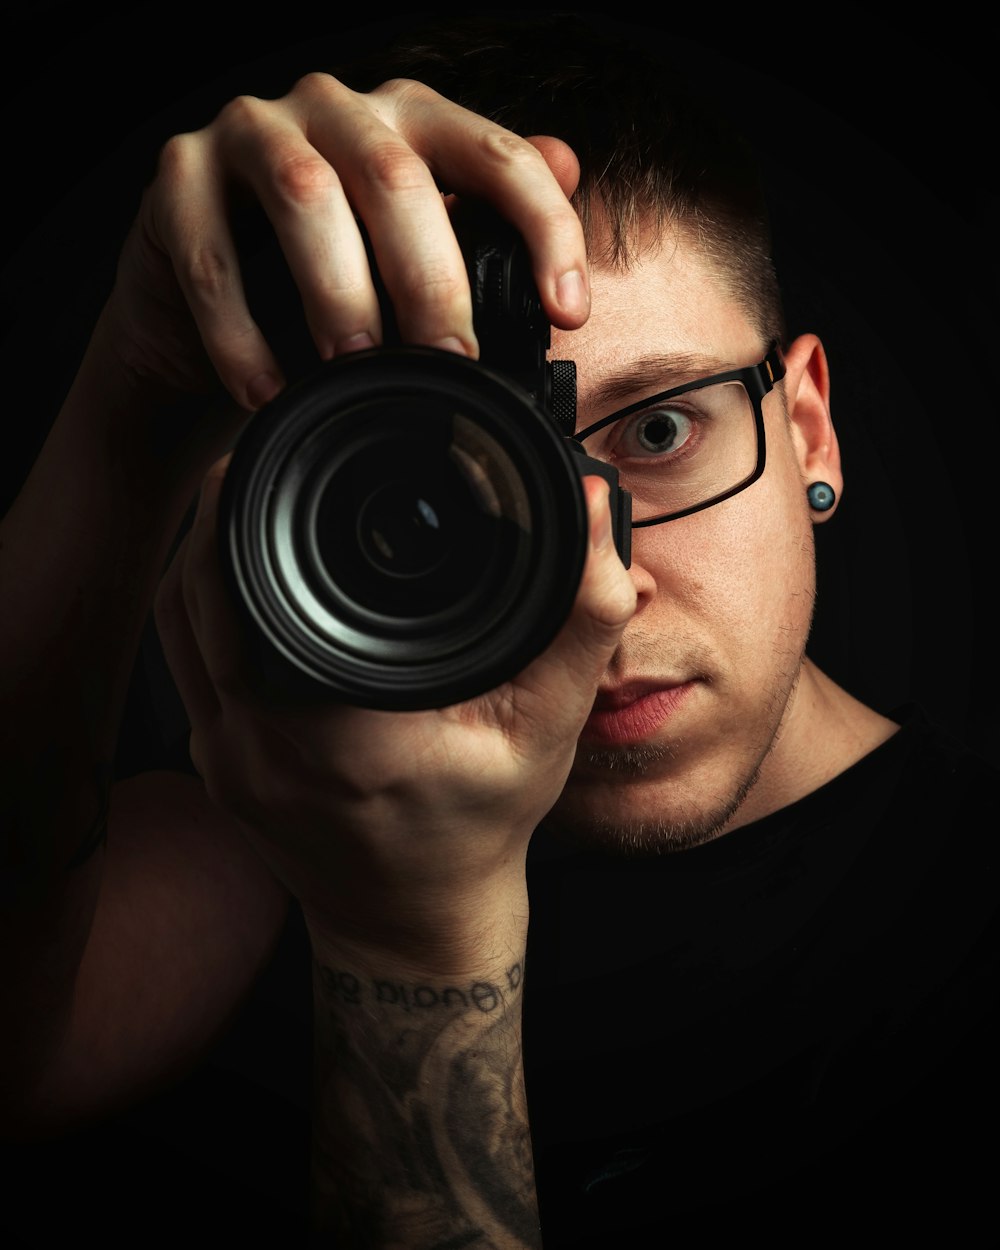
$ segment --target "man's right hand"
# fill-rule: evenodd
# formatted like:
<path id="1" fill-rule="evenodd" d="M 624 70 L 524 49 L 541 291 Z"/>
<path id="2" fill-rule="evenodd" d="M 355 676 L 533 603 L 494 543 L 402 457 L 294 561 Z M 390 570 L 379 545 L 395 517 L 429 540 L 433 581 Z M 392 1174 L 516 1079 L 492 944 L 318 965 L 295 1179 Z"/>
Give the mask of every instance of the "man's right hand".
<path id="1" fill-rule="evenodd" d="M 482 957 L 473 947 L 486 938 L 491 918 L 502 929 L 515 913 L 526 924 L 525 855 L 532 832 L 560 796 L 601 676 L 636 605 L 636 590 L 613 545 L 606 484 L 596 476 L 585 479 L 590 531 L 588 555 L 573 612 L 547 651 L 497 690 L 452 707 L 405 713 L 372 711 L 335 702 L 276 709 L 254 692 L 253 663 L 241 643 L 241 628 L 220 572 L 215 514 L 227 461 L 223 458 L 206 478 L 197 517 L 160 587 L 156 605 L 161 641 L 192 725 L 191 754 L 212 798 L 243 821 L 250 840 L 302 908 L 316 943 L 355 941 L 392 958 Z"/>
<path id="2" fill-rule="evenodd" d="M 129 379 L 179 392 L 210 390 L 217 380 L 244 411 L 256 410 L 286 383 L 278 360 L 252 316 L 243 287 L 233 216 L 249 196 L 265 211 L 297 286 L 312 339 L 322 359 L 382 342 L 380 308 L 361 230 L 367 233 L 404 342 L 445 347 L 474 357 L 478 354 L 466 270 L 448 215 L 454 196 L 472 196 L 490 203 L 519 230 L 528 245 L 543 307 L 554 326 L 577 329 L 590 313 L 587 262 L 581 224 L 568 200 L 579 175 L 575 157 L 562 141 L 547 136 L 528 141 L 450 102 L 420 83 L 396 79 L 362 95 L 326 74 L 312 72 L 276 101 L 243 96 L 227 104 L 209 126 L 168 140 L 120 259 L 117 281 L 106 314 L 107 344 Z"/>

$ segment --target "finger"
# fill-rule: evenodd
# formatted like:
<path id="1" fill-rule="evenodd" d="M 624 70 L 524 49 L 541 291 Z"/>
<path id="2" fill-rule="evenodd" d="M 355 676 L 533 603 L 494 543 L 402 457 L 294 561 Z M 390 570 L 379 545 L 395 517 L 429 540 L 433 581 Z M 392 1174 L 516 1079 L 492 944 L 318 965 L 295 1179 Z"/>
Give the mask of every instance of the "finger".
<path id="1" fill-rule="evenodd" d="M 271 399 L 284 385 L 282 370 L 248 307 L 240 270 L 240 262 L 224 209 L 226 194 L 219 172 L 211 162 L 205 140 L 198 135 L 179 135 L 168 141 L 161 153 L 155 191 L 144 199 L 144 218 L 154 244 L 166 252 L 208 355 L 224 386 L 242 408 L 251 412 Z"/>
<path id="2" fill-rule="evenodd" d="M 590 293 L 588 263 L 581 223 L 568 198 L 579 176 L 578 164 L 570 149 L 559 140 L 536 136 L 531 142 L 447 100 L 420 84 L 406 83 L 392 101 L 396 126 L 415 151 L 425 160 L 437 179 L 455 193 L 477 197 L 491 203 L 522 235 L 532 257 L 533 270 L 543 306 L 552 323 L 567 330 L 580 327 L 590 313 Z"/>
<path id="3" fill-rule="evenodd" d="M 303 133 L 303 123 L 290 104 L 245 98 L 232 102 L 219 117 L 219 160 L 253 191 L 269 219 L 300 294 L 308 326 L 320 356 L 325 358 L 382 342 L 381 313 L 363 238 L 337 170 Z"/>
<path id="4" fill-rule="evenodd" d="M 243 700 L 247 695 L 245 676 L 249 671 L 243 632 L 222 576 L 217 545 L 217 518 L 219 498 L 231 456 L 230 452 L 214 464 L 203 479 L 196 515 L 187 539 L 188 551 L 182 571 L 182 590 L 193 635 L 207 675 L 221 704 L 228 698 Z"/>
<path id="5" fill-rule="evenodd" d="M 580 177 L 580 165 L 575 153 L 565 141 L 553 136 L 538 135 L 527 137 L 527 142 L 535 146 L 542 155 L 567 199 L 571 197 L 576 190 Z"/>
<path id="6" fill-rule="evenodd" d="M 534 695 L 553 700 L 561 713 L 583 720 L 591 709 L 595 690 L 636 607 L 637 595 L 634 583 L 619 557 L 613 541 L 607 482 L 595 475 L 584 478 L 589 528 L 589 545 L 580 587 L 569 619 L 550 648 L 521 674 L 516 683 Z"/>
<path id="7" fill-rule="evenodd" d="M 213 723 L 220 713 L 220 703 L 209 678 L 191 625 L 182 587 L 183 569 L 189 553 L 189 536 L 185 536 L 159 586 L 154 603 L 154 620 L 168 666 L 187 713 L 192 730 Z"/>
<path id="8" fill-rule="evenodd" d="M 331 77 L 316 74 L 296 86 L 296 100 L 304 129 L 314 146 L 337 171 L 349 203 L 366 226 L 379 273 L 391 301 L 404 342 L 445 347 L 474 357 L 478 355 L 466 267 L 438 186 L 427 163 L 387 120 L 393 113 L 371 97 L 355 93 Z"/>
<path id="9" fill-rule="evenodd" d="M 580 326 L 590 311 L 586 250 L 580 221 L 538 146 L 449 101 L 422 84 L 398 79 L 362 97 L 327 76 L 315 75 L 308 133 L 315 146 L 338 168 L 349 199 L 369 230 L 383 278 L 411 341 L 433 342 L 448 328 L 464 343 L 471 333 L 471 311 L 464 263 L 447 222 L 439 188 L 488 201 L 520 231 L 529 249 L 542 302 L 552 322 L 566 329 Z"/>

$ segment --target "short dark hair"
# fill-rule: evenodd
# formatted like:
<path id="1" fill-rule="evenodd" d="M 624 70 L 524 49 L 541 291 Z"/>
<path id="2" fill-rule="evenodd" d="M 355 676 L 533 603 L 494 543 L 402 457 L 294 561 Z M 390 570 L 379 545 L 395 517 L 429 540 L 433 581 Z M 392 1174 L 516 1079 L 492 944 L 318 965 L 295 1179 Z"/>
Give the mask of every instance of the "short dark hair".
<path id="1" fill-rule="evenodd" d="M 603 250 L 593 258 L 626 269 L 637 253 L 640 227 L 651 224 L 659 235 L 670 223 L 687 233 L 713 265 L 766 340 L 785 341 L 783 304 L 773 262 L 769 216 L 756 157 L 749 143 L 715 103 L 692 89 L 683 72 L 684 54 L 676 49 L 668 56 L 657 41 L 585 14 L 546 13 L 538 16 L 449 18 L 399 33 L 388 49 L 332 71 L 356 90 L 367 90 L 392 77 L 411 78 L 518 134 L 551 134 L 568 142 L 581 163 L 581 181 L 574 198 L 592 253 L 600 238 Z M 608 231 L 597 234 L 598 218 Z"/>

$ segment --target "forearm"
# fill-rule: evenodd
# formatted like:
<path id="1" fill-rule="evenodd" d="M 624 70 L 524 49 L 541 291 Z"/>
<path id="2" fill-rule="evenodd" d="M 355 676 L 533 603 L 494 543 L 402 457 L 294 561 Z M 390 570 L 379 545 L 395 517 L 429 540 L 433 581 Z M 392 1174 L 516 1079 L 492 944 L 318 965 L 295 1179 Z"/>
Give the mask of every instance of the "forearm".
<path id="1" fill-rule="evenodd" d="M 371 1250 L 389 1247 L 423 1250 L 452 1245 L 510 1250 L 541 1246 L 521 1054 L 521 998 L 524 973 L 522 930 L 494 934 L 493 953 L 480 959 L 474 970 L 449 971 L 443 963 L 423 971 L 411 964 L 358 955 L 357 950 L 314 945 L 316 1072 L 311 1210 L 316 1231 L 330 1236 L 331 1245 Z"/>
<path id="2" fill-rule="evenodd" d="M 86 855 L 100 841 L 113 756 L 132 665 L 163 562 L 212 448 L 205 438 L 200 451 L 182 450 L 180 427 L 167 421 L 193 419 L 174 401 L 129 385 L 108 366 L 108 354 L 92 347 L 21 492 L 0 525 L 0 919 L 0 974 L 4 988 L 4 1079 L 19 1097 L 32 1073 L 40 1069 L 65 1026 L 71 1006 L 73 980 L 88 937 L 100 882 L 100 854 Z"/>
<path id="3" fill-rule="evenodd" d="M 82 834 L 98 812 L 100 780 L 110 765 L 138 641 L 169 546 L 214 449 L 209 438 L 183 439 L 180 423 L 192 419 L 176 400 L 132 385 L 109 366 L 109 353 L 92 346 L 23 488 L 0 526 L 0 702 L 2 706 L 0 799 L 10 844 L 4 847 L 4 864 L 11 872 L 53 869 L 71 858 Z M 36 841 L 28 848 L 24 825 L 31 825 Z M 219 429 L 217 443 L 229 432 Z"/>

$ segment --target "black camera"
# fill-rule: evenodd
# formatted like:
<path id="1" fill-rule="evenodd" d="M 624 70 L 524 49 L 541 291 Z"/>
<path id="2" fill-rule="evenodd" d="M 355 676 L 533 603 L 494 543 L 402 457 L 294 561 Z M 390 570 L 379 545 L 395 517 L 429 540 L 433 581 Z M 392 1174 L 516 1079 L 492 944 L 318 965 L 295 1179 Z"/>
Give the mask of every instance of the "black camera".
<path id="1" fill-rule="evenodd" d="M 545 649 L 565 622 L 576 594 L 588 545 L 582 475 L 596 473 L 609 480 L 614 542 L 625 566 L 630 562 L 631 500 L 612 467 L 588 457 L 574 440 L 576 381 L 574 362 L 548 362 L 550 330 L 535 287 L 526 250 L 518 235 L 490 211 L 465 205 L 455 225 L 469 272 L 480 360 L 395 342 L 390 309 L 386 306 L 387 346 L 339 357 L 312 370 L 250 419 L 236 443 L 221 495 L 218 529 L 223 572 L 236 602 L 263 694 L 283 704 L 326 698 L 389 711 L 447 706 L 489 691 L 517 674 Z"/>

